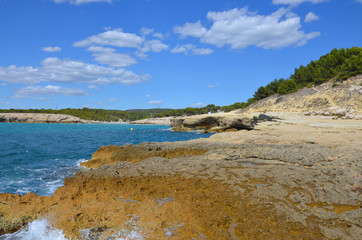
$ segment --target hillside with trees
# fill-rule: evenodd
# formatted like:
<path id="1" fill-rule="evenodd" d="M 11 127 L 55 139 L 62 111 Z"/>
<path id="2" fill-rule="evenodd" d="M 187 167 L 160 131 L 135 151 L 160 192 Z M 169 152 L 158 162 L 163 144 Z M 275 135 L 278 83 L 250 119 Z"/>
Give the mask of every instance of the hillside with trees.
<path id="1" fill-rule="evenodd" d="M 257 89 L 253 95 L 253 97 L 248 99 L 247 102 L 238 102 L 228 106 L 223 106 L 221 107 L 213 105 L 218 110 L 228 112 L 237 109 L 243 109 L 260 100 L 275 94 L 281 95 L 291 93 L 305 87 L 311 87 L 315 85 L 319 85 L 333 78 L 336 81 L 343 81 L 351 77 L 362 73 L 362 48 L 358 47 L 348 48 L 334 49 L 329 53 L 319 58 L 320 60 L 312 61 L 306 66 L 301 65 L 300 67 L 295 69 L 294 73 L 287 79 L 282 78 L 273 80 L 265 86 L 262 86 Z M 209 105 L 203 108 L 189 108 L 173 110 L 169 112 L 164 112 L 157 115 L 157 117 L 190 115 L 207 113 L 210 109 Z M 216 112 L 213 108 L 210 112 Z"/>

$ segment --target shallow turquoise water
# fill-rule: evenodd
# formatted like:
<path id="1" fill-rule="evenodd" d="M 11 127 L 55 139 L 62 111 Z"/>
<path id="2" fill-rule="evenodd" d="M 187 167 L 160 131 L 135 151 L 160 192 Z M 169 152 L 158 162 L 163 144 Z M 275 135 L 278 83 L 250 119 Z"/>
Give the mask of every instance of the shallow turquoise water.
<path id="1" fill-rule="evenodd" d="M 200 134 L 196 132 L 172 132 L 169 126 L 165 125 L 157 125 L 97 124 L 60 124 L 0 123 L 0 192 L 17 193 L 24 194 L 30 192 L 34 192 L 40 195 L 50 195 L 59 187 L 63 185 L 64 177 L 72 176 L 75 172 L 79 170 L 79 162 L 90 159 L 92 154 L 102 145 L 122 145 L 126 143 L 137 144 L 143 142 L 147 142 L 182 141 L 197 138 L 209 137 L 209 134 Z M 132 127 L 135 131 L 129 131 Z"/>

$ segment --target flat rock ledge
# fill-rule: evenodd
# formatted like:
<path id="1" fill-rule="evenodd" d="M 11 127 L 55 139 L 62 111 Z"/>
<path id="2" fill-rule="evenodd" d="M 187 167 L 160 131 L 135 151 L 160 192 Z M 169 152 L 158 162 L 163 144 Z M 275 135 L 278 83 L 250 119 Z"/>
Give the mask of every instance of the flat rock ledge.
<path id="1" fill-rule="evenodd" d="M 171 125 L 173 131 L 190 131 L 201 130 L 205 133 L 210 132 L 233 132 L 241 130 L 253 130 L 255 126 L 258 122 L 272 121 L 277 118 L 273 116 L 269 116 L 265 114 L 253 115 L 233 115 L 211 114 L 206 115 L 199 115 L 187 117 L 182 117 L 171 119 L 170 125 Z"/>
<path id="2" fill-rule="evenodd" d="M 74 176 L 64 180 L 64 186 L 57 189 L 53 196 L 39 196 L 33 193 L 23 195 L 0 193 L 0 239 L 7 233 L 13 233 L 35 219 L 47 219 L 54 228 L 61 229 L 68 239 L 134 239 L 134 235 L 141 239 L 158 239 L 162 240 L 183 239 L 328 239 L 361 239 L 362 189 L 361 173 L 362 165 L 362 123 L 358 120 L 334 120 L 311 117 L 280 114 L 285 119 L 275 122 L 266 121 L 258 124 L 253 131 L 226 132 L 213 135 L 209 138 L 196 139 L 184 142 L 144 143 L 138 145 L 110 146 L 101 146 L 88 162 L 82 163 L 83 169 Z"/>
<path id="3" fill-rule="evenodd" d="M 0 113 L 0 122 L 6 122 L 27 123 L 87 123 L 91 122 L 91 121 L 80 119 L 80 118 L 68 115 L 54 114 L 48 114 L 28 113 Z"/>

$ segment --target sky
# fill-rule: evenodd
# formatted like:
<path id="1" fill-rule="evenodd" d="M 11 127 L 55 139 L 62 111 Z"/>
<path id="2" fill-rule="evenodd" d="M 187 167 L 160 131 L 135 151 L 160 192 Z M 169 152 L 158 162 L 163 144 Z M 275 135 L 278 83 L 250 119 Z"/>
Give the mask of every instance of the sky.
<path id="1" fill-rule="evenodd" d="M 305 65 L 336 48 L 362 47 L 362 0 L 171 0 L 0 0 L 0 109 L 50 108 L 54 109 L 71 108 L 136 109 L 201 107 L 211 104 L 222 106 L 244 101 L 251 97 L 257 88 L 279 78 L 288 78 L 299 65 Z"/>

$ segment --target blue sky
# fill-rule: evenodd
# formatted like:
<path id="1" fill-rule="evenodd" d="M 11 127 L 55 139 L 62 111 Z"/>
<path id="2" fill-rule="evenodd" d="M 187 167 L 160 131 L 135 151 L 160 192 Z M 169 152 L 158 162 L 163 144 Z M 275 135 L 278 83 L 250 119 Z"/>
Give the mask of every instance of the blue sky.
<path id="1" fill-rule="evenodd" d="M 362 0 L 171 0 L 0 0 L 0 108 L 81 108 L 86 107 L 112 109 L 200 107 L 209 104 L 228 105 L 249 99 L 257 88 L 277 78 L 288 78 L 296 68 L 318 58 L 336 48 L 361 47 Z"/>

